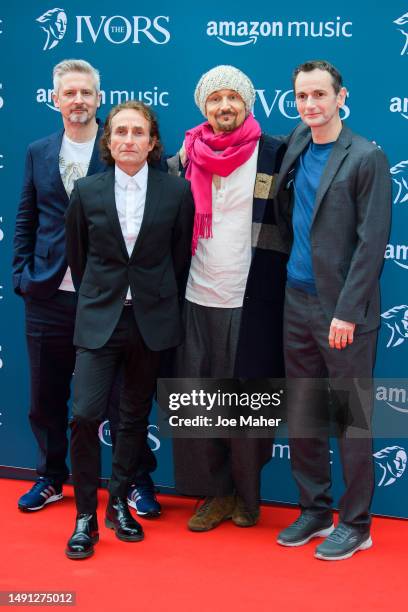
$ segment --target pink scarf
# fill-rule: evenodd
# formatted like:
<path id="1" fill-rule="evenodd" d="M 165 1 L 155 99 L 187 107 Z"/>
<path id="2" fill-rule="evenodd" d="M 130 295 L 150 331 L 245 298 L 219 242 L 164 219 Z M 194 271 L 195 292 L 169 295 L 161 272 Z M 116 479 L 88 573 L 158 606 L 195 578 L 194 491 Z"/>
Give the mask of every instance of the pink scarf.
<path id="1" fill-rule="evenodd" d="M 214 133 L 209 123 L 205 122 L 186 132 L 185 143 L 187 162 L 186 178 L 190 181 L 195 203 L 195 213 L 192 243 L 192 253 L 195 254 L 199 238 L 212 238 L 212 178 L 214 174 L 224 177 L 228 176 L 235 170 L 249 159 L 254 151 L 261 134 L 261 128 L 251 113 L 240 126 L 231 132 Z"/>

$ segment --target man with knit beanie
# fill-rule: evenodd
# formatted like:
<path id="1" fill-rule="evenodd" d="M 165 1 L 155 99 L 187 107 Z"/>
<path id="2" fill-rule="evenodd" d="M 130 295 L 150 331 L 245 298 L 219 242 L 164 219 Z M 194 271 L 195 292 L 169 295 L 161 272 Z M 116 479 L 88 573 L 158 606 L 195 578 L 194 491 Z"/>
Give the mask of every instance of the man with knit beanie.
<path id="1" fill-rule="evenodd" d="M 262 378 L 283 376 L 282 319 L 286 261 L 287 256 L 275 222 L 271 196 L 273 181 L 284 153 L 284 146 L 277 140 L 263 134 L 251 111 L 255 100 L 255 90 L 249 78 L 236 67 L 220 65 L 201 76 L 195 91 L 195 101 L 207 121 L 187 131 L 180 155 L 186 178 L 190 180 L 195 202 L 195 215 L 192 248 L 193 255 L 187 285 L 184 310 L 185 342 L 179 349 L 177 363 L 179 377 L 202 378 Z M 176 488 L 184 494 L 205 497 L 205 501 L 188 522 L 191 531 L 206 531 L 231 518 L 236 526 L 247 527 L 257 524 L 259 515 L 260 471 L 271 456 L 272 439 L 174 439 Z"/>

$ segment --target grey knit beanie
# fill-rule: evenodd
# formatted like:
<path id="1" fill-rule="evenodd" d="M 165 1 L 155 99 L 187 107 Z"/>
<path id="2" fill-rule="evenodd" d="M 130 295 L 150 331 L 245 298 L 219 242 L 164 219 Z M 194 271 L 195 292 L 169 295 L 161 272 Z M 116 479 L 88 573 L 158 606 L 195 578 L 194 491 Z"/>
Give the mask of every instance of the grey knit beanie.
<path id="1" fill-rule="evenodd" d="M 246 116 L 250 113 L 254 104 L 255 98 L 255 90 L 251 81 L 241 70 L 229 65 L 221 65 L 215 67 L 202 75 L 196 87 L 194 95 L 195 101 L 204 116 L 206 116 L 205 108 L 207 98 L 215 91 L 225 89 L 229 89 L 237 92 L 244 101 L 246 109 Z"/>

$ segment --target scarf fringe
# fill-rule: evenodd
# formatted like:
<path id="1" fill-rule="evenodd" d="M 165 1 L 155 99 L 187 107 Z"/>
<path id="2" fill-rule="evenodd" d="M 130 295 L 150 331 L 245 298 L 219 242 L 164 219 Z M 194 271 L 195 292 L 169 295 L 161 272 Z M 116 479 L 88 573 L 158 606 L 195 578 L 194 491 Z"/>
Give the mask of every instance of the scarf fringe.
<path id="1" fill-rule="evenodd" d="M 194 224 L 192 242 L 192 254 L 194 255 L 196 251 L 198 243 L 199 238 L 206 238 L 204 239 L 212 238 L 212 213 L 201 214 L 196 212 L 194 220 Z"/>

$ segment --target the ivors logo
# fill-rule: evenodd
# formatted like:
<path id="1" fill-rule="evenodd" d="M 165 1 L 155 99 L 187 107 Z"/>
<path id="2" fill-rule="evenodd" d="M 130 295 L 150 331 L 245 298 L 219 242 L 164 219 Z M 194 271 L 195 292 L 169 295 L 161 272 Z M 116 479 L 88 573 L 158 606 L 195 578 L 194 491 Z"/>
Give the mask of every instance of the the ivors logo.
<path id="1" fill-rule="evenodd" d="M 61 8 L 54 8 L 49 10 L 35 20 L 40 24 L 41 29 L 45 32 L 46 37 L 43 49 L 45 51 L 50 50 L 58 45 L 59 43 L 64 37 L 66 33 L 68 19 L 65 10 Z"/>
<path id="2" fill-rule="evenodd" d="M 166 27 L 171 19 L 167 16 L 157 16 L 153 18 L 146 16 L 133 16 L 129 17 L 121 15 L 114 15 L 109 17 L 103 15 L 96 17 L 88 15 L 76 16 L 76 43 L 92 42 L 95 44 L 102 39 L 112 44 L 118 45 L 127 43 L 136 44 L 148 41 L 154 44 L 162 45 L 168 43 L 170 39 L 170 32 Z"/>
<path id="3" fill-rule="evenodd" d="M 169 29 L 170 16 L 161 15 L 156 16 L 140 15 L 77 15 L 69 17 L 64 9 L 56 7 L 42 14 L 36 21 L 45 33 L 44 51 L 48 51 L 56 47 L 68 33 L 75 44 L 97 44 L 102 42 L 115 45 L 130 44 L 138 45 L 144 43 L 163 45 L 168 43 L 171 37 Z"/>
<path id="4" fill-rule="evenodd" d="M 401 50 L 400 55 L 408 55 L 408 12 L 407 12 L 393 22 L 395 24 L 398 26 L 398 30 L 400 31 L 404 38 L 404 44 Z"/>

